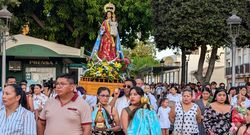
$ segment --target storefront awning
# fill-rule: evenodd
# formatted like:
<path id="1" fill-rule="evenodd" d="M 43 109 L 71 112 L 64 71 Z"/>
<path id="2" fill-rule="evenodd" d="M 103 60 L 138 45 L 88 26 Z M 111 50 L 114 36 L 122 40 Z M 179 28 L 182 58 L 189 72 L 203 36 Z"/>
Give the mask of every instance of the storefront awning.
<path id="1" fill-rule="evenodd" d="M 72 57 L 76 58 L 76 57 L 80 58 L 80 56 L 64 54 L 59 54 L 56 52 L 52 50 L 41 46 L 30 44 L 23 44 L 25 45 L 20 45 L 10 48 L 6 50 L 6 55 L 9 56 L 26 57 Z"/>
<path id="2" fill-rule="evenodd" d="M 81 51 L 80 49 L 64 45 L 53 42 L 48 41 L 41 39 L 36 38 L 19 34 L 20 35 L 15 35 L 14 38 L 16 39 L 16 43 L 11 40 L 9 40 L 6 44 L 6 55 L 9 56 L 29 57 L 64 57 L 81 58 Z"/>

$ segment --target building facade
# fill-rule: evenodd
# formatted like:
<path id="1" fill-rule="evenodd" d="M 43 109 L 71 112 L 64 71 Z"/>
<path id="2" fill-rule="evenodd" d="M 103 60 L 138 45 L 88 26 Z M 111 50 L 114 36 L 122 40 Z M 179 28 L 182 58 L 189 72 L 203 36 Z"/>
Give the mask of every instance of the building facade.
<path id="1" fill-rule="evenodd" d="M 75 75 L 75 79 L 78 80 L 78 67 L 70 66 L 75 64 L 82 63 L 86 60 L 81 57 L 81 51 L 80 49 L 67 46 L 32 37 L 19 34 L 14 36 L 16 43 L 11 40 L 7 41 L 6 46 L 6 76 L 12 76 L 16 77 L 17 81 L 18 82 L 22 80 L 27 80 L 29 84 L 37 83 L 42 84 L 43 82 L 52 78 L 55 80 L 57 76 L 63 73 L 71 73 Z M 2 58 L 1 61 L 2 64 Z"/>
<path id="2" fill-rule="evenodd" d="M 152 82 L 156 83 L 160 82 L 171 83 L 176 83 L 180 84 L 181 82 L 181 55 L 179 54 L 177 55 L 167 56 L 163 58 L 164 62 L 163 68 L 161 68 L 165 70 L 161 70 L 157 72 L 147 71 L 145 71 L 144 75 L 144 79 L 146 83 L 150 83 Z M 219 48 L 217 52 L 217 56 L 219 57 L 215 64 L 214 70 L 210 81 L 215 81 L 219 83 L 224 82 L 222 83 L 226 83 L 225 72 L 224 67 L 225 69 L 225 52 L 224 48 Z M 186 68 L 185 70 L 187 78 L 186 77 L 188 83 L 189 82 L 195 83 L 199 81 L 194 76 L 194 72 L 197 71 L 198 67 L 198 63 L 200 56 L 200 48 L 191 53 L 190 55 L 187 55 L 186 64 Z M 208 59 L 206 59 L 204 63 L 203 75 L 205 75 L 208 67 Z M 207 52 L 206 57 L 209 57 L 212 48 L 209 46 L 207 46 Z M 176 67 L 174 68 L 169 68 L 171 67 Z"/>
<path id="3" fill-rule="evenodd" d="M 235 69 L 236 74 L 235 85 L 238 86 L 244 85 L 246 82 L 250 82 L 250 48 L 236 48 L 236 54 Z M 225 51 L 225 76 L 227 80 L 227 84 L 230 86 L 231 86 L 231 82 L 232 68 L 232 55 L 231 50 L 230 48 L 226 48 Z"/>

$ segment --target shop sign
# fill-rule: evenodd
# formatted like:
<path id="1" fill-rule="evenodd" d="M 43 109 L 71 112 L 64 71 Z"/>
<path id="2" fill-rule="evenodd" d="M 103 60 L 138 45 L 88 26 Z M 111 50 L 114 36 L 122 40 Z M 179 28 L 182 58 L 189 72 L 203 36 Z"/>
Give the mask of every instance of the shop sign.
<path id="1" fill-rule="evenodd" d="M 35 60 L 31 60 L 30 59 L 29 64 L 34 65 L 53 65 L 58 63 L 56 62 L 50 61 L 40 60 L 42 61 Z"/>

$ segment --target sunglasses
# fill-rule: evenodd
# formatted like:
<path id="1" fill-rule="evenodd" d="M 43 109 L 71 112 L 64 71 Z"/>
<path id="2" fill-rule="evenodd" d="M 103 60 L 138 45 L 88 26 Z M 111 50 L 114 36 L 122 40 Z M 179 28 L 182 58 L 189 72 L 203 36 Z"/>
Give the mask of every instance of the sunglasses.
<path id="1" fill-rule="evenodd" d="M 129 85 L 123 85 L 123 88 L 129 88 L 130 90 L 131 86 Z"/>
<path id="2" fill-rule="evenodd" d="M 102 98 L 110 98 L 110 95 L 98 95 Z"/>

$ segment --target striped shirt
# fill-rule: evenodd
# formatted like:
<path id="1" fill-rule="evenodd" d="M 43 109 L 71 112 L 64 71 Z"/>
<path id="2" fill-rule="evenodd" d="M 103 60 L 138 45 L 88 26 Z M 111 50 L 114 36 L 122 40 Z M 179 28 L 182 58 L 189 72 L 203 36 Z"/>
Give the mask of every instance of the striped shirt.
<path id="1" fill-rule="evenodd" d="M 35 118 L 33 113 L 27 110 L 20 105 L 19 106 L 15 112 L 11 113 L 7 118 L 6 114 L 6 110 L 3 106 L 0 110 L 0 135 L 35 135 L 37 134 L 36 129 L 36 125 Z"/>
<path id="2" fill-rule="evenodd" d="M 2 90 L 0 88 L 0 108 L 1 108 L 3 104 L 2 99 Z"/>

